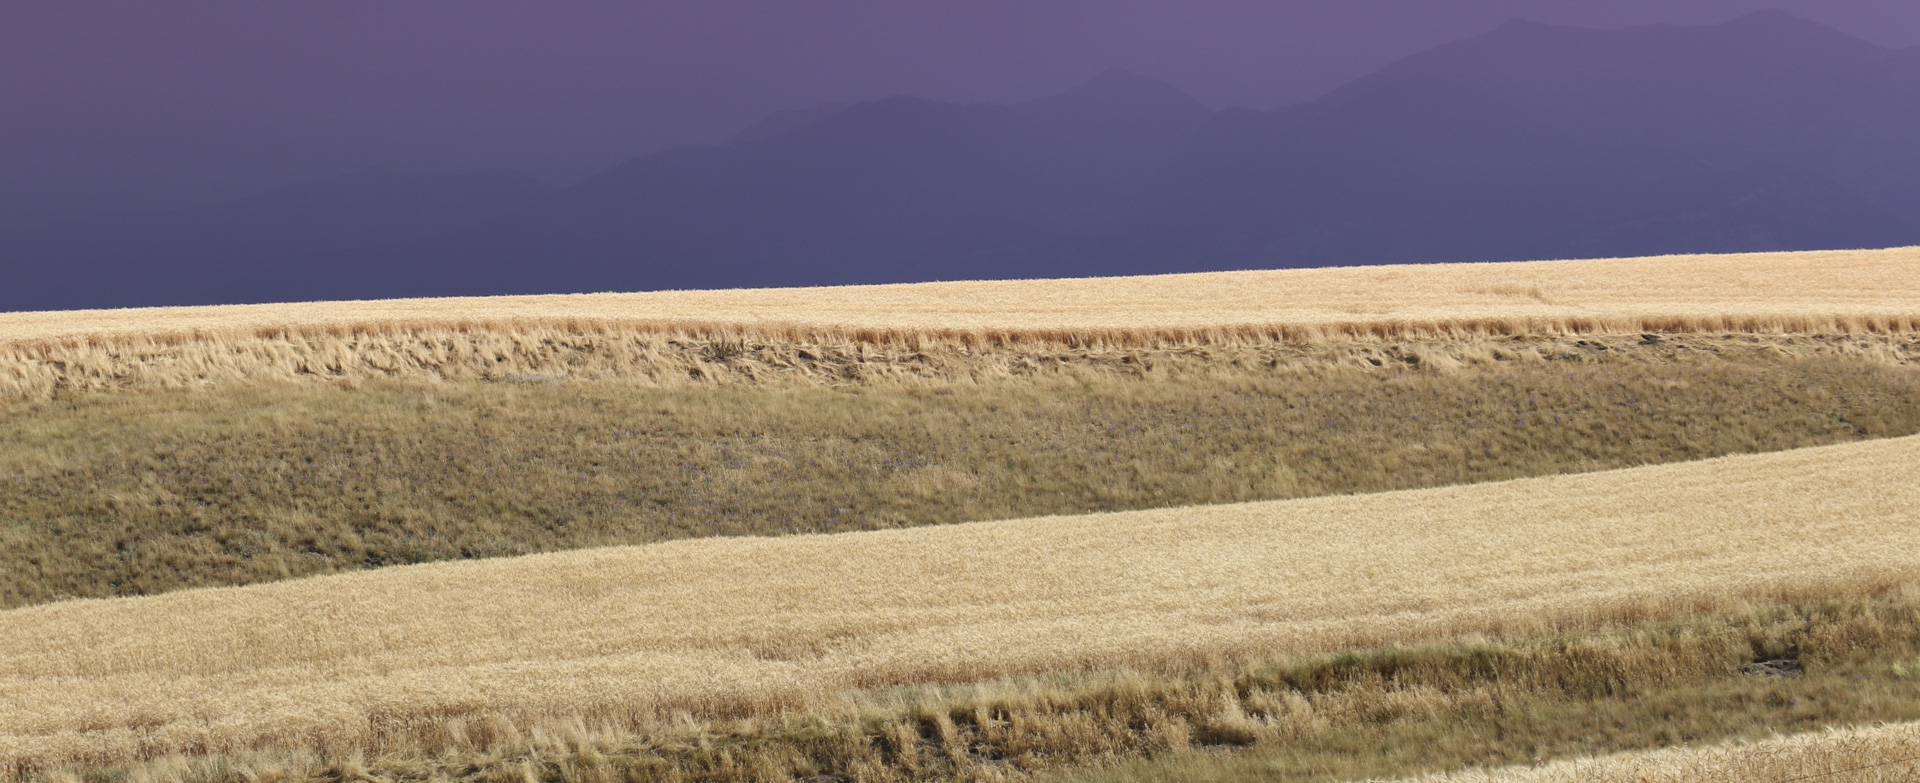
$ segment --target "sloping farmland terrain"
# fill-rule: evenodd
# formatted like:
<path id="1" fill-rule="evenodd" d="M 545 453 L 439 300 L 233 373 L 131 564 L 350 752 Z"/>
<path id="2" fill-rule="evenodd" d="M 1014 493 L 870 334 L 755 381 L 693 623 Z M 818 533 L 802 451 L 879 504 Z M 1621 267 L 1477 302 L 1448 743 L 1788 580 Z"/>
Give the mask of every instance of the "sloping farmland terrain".
<path id="1" fill-rule="evenodd" d="M 187 591 L 146 598 L 67 602 L 0 612 L 0 758 L 9 770 L 122 763 L 169 755 L 308 745 L 377 747 L 457 720 L 568 721 L 615 727 L 679 716 L 740 717 L 806 714 L 862 690 L 1050 672 L 1163 671 L 1479 634 L 1525 633 L 1685 616 L 1753 602 L 1843 600 L 1883 593 L 1920 576 L 1920 439 L 1903 438 L 1670 465 L 1403 492 L 777 539 L 709 539 L 488 561 L 425 565 L 251 587 Z"/>
<path id="2" fill-rule="evenodd" d="M 402 565 L 702 537 L 837 532 L 1433 487 L 1773 451 L 1920 433 L 1920 359 L 1875 359 L 1845 340 L 1676 337 L 1648 346 L 1637 337 L 1535 343 L 1547 353 L 1487 355 L 1455 367 L 1324 359 L 1273 367 L 1232 352 L 1184 357 L 1187 364 L 968 380 L 718 383 L 658 387 L 624 380 L 523 383 L 402 378 L 361 384 L 247 383 L 200 389 L 77 392 L 0 404 L 0 610 L 71 598 L 132 596 Z M 1431 358 L 1473 346 L 1413 346 Z"/>
<path id="3" fill-rule="evenodd" d="M 1920 249 L 1904 249 L 800 289 L 666 292 L 0 314 L 0 776 L 94 783 L 788 781 L 1365 779 L 1427 774 L 1534 774 L 1512 765 L 1581 757 L 1604 778 L 1638 753 L 1920 717 Z M 1707 758 L 1661 769 L 1760 770 Z M 1862 759 L 1899 742 L 1862 732 Z"/>

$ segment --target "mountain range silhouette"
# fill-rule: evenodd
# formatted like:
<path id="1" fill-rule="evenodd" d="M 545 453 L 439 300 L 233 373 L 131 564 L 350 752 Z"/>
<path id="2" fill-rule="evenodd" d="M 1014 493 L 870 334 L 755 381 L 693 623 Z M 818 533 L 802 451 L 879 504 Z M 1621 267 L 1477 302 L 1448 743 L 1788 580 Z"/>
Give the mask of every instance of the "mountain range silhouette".
<path id="1" fill-rule="evenodd" d="M 650 154 L 563 188 L 503 169 L 414 178 L 374 170 L 199 209 L 69 219 L 0 238 L 0 311 L 411 296 L 750 287 L 1151 273 L 1239 269 L 1920 245 L 1920 49 L 1884 49 L 1782 12 L 1759 12 L 1713 27 L 1564 28 L 1515 20 L 1489 33 L 1415 54 L 1311 101 L 1274 110 L 1210 110 L 1167 83 L 1116 69 L 1059 95 L 1014 105 L 961 104 L 904 97 L 779 113 L 717 146 Z"/>

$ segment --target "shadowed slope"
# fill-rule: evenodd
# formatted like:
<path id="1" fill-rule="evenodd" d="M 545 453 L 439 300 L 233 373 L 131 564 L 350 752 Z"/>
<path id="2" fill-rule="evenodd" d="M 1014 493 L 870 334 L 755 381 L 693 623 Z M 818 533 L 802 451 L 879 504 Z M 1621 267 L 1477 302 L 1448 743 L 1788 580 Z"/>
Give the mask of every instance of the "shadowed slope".
<path id="1" fill-rule="evenodd" d="M 1000 374 L 982 357 L 945 357 L 959 366 L 949 377 L 889 376 L 927 354 L 847 358 L 815 345 L 716 364 L 688 362 L 713 381 L 664 367 L 655 382 L 505 372 L 499 382 L 426 380 L 291 384 L 260 381 L 212 388 L 57 395 L 43 401 L 0 401 L 0 528 L 0 609 L 71 598 L 140 595 L 419 563 L 703 537 L 836 532 L 1427 487 L 1688 460 L 1920 433 L 1920 343 L 1909 349 L 1905 365 L 1873 366 L 1843 343 L 1677 339 L 1659 346 L 1592 339 L 1468 346 L 1383 344 L 1334 347 L 1319 355 L 1264 350 L 1138 351 L 1061 364 L 1046 354 L 1012 354 Z M 810 349 L 825 379 L 788 375 Z"/>

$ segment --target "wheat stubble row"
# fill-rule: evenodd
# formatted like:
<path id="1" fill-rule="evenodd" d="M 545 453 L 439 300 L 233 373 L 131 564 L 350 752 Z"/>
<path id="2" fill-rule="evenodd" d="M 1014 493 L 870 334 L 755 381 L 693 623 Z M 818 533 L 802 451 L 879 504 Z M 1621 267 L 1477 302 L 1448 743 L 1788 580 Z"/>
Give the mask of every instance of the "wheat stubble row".
<path id="1" fill-rule="evenodd" d="M 146 598 L 69 602 L 0 613 L 0 770 L 284 744 L 357 742 L 457 715 L 572 716 L 607 722 L 648 719 L 670 709 L 740 715 L 824 705 L 850 689 L 1050 670 L 1178 666 L 1236 657 L 1284 655 L 1485 631 L 1528 631 L 1554 622 L 1651 617 L 1749 597 L 1847 595 L 1920 576 L 1920 437 L 1670 465 L 1429 490 L 783 539 L 710 539 L 499 560 L 426 565 L 252 587 L 191 591 Z"/>
<path id="2" fill-rule="evenodd" d="M 976 281 L 844 287 L 423 299 L 0 314 L 0 345 L 245 338 L 299 334 L 386 333 L 403 330 L 616 327 L 739 333 L 784 339 L 958 337 L 1136 340 L 1472 333 L 1671 330 L 1828 332 L 1913 329 L 1920 320 L 1920 248 L 1499 263 L 1406 265 L 1030 281 Z"/>
<path id="3" fill-rule="evenodd" d="M 1879 726 L 1846 728 L 1717 746 L 1672 748 L 1556 762 L 1537 767 L 1463 771 L 1404 780 L 1425 783 L 1576 783 L 1580 781 L 1633 781 L 1637 783 L 1696 783 L 1702 781 L 1816 781 L 1820 783 L 1903 783 L 1920 778 L 1920 723 L 1899 723 Z"/>

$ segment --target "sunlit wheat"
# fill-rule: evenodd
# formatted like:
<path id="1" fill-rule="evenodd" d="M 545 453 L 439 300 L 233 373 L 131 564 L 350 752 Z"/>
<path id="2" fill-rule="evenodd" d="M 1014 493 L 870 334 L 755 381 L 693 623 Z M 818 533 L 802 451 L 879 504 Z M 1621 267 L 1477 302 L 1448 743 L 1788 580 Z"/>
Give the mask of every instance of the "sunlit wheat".
<path id="1" fill-rule="evenodd" d="M 1851 728 L 1703 748 L 1673 748 L 1551 763 L 1535 768 L 1475 770 L 1416 778 L 1423 783 L 1573 783 L 1585 781 L 1633 781 L 1637 783 L 1715 783 L 1804 781 L 1808 783 L 1890 783 L 1920 779 L 1920 723 L 1902 723 L 1884 726 Z"/>
<path id="2" fill-rule="evenodd" d="M 13 769 L 59 762 L 95 763 L 280 744 L 358 743 L 465 715 L 582 716 L 590 723 L 650 720 L 676 709 L 707 715 L 750 715 L 804 709 L 852 689 L 1046 671 L 1161 667 L 1330 650 L 1483 631 L 1530 631 L 1558 623 L 1670 616 L 1745 598 L 1845 596 L 1920 577 L 1920 437 L 1699 462 L 1442 489 L 783 539 L 711 539 L 476 562 L 437 564 L 242 588 L 189 591 L 148 598 L 67 602 L 0 613 L 0 760 Z"/>
<path id="3" fill-rule="evenodd" d="M 288 334 L 378 332 L 407 328 L 606 324 L 797 339 L 837 336 L 868 340 L 947 337 L 987 342 L 997 339 L 1126 340 L 1269 338 L 1549 331 L 1746 330 L 1782 331 L 1912 329 L 1920 318 L 1920 248 L 1501 263 L 1409 265 L 1026 281 L 977 281 L 844 287 L 398 300 L 0 314 L 0 342 L 13 344 L 69 340 L 233 338 Z"/>
<path id="4" fill-rule="evenodd" d="M 1911 335 L 1920 325 L 1920 248 L 1486 264 L 1415 265 L 1032 281 L 983 281 L 874 286 L 340 302 L 0 314 L 0 395 L 44 396 L 65 389 L 190 386 L 240 379 L 357 378 L 415 374 L 507 380 L 556 376 L 640 378 L 651 382 L 792 376 L 839 381 L 904 375 L 989 376 L 1028 372 L 1063 353 L 1136 350 L 1317 344 L 1374 340 L 1455 342 L 1486 337 L 1708 332 L 1820 335 Z M 1449 350 L 1428 348 L 1441 367 L 1454 360 Z"/>

